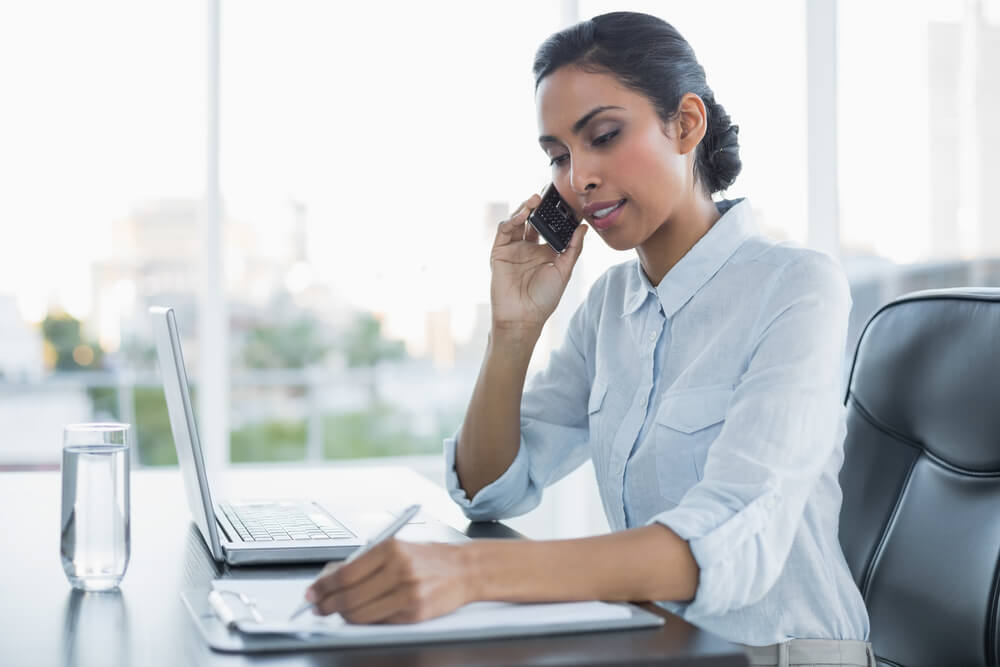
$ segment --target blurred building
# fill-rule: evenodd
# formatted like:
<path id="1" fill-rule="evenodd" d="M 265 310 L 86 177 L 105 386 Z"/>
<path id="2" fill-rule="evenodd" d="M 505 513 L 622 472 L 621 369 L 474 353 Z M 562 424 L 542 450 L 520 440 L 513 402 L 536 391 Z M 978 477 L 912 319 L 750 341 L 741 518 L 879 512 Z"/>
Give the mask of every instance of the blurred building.
<path id="1" fill-rule="evenodd" d="M 451 311 L 448 307 L 427 313 L 427 330 L 426 335 L 428 355 L 437 370 L 447 370 L 454 367 L 456 356 L 456 346 L 452 330 Z"/>
<path id="2" fill-rule="evenodd" d="M 490 302 L 491 269 L 488 261 L 490 250 L 495 242 L 498 225 L 509 217 L 512 211 L 508 202 L 488 202 L 485 206 L 481 236 L 481 252 L 477 253 L 484 258 L 482 269 L 484 279 L 480 282 L 484 285 L 482 293 L 474 306 L 473 322 L 468 339 L 456 344 L 455 357 L 459 363 L 478 369 L 485 353 L 492 324 L 492 310 Z"/>
<path id="3" fill-rule="evenodd" d="M 43 338 L 40 331 L 23 321 L 18 310 L 15 296 L 0 295 L 0 331 L 4 332 L 3 343 L 0 347 L 0 376 L 7 380 L 39 380 L 44 371 L 43 354 Z"/>
<path id="4" fill-rule="evenodd" d="M 468 340 L 457 347 L 456 354 L 458 361 L 472 366 L 478 369 L 484 357 L 492 325 L 492 314 L 491 305 L 487 302 L 480 302 L 475 305 L 473 326 Z"/>
<path id="5" fill-rule="evenodd" d="M 487 250 L 491 248 L 496 236 L 497 230 L 500 223 L 508 218 L 511 212 L 508 202 L 488 202 L 486 205 L 483 230 L 484 248 Z"/>
<path id="6" fill-rule="evenodd" d="M 201 277 L 201 201 L 196 199 L 158 199 L 138 203 L 127 216 L 113 223 L 110 259 L 93 264 L 93 314 L 89 325 L 105 349 L 111 352 L 132 341 L 153 341 L 147 310 L 150 305 L 172 305 L 177 311 L 183 337 L 193 339 Z M 257 323 L 287 318 L 289 301 L 316 314 L 317 318 L 344 324 L 349 318 L 346 306 L 336 293 L 315 281 L 307 256 L 308 240 L 306 206 L 290 199 L 251 222 L 223 220 L 223 245 L 226 294 L 230 301 L 231 331 L 236 335 Z M 185 347 L 189 365 L 196 367 L 197 350 L 195 339 Z"/>

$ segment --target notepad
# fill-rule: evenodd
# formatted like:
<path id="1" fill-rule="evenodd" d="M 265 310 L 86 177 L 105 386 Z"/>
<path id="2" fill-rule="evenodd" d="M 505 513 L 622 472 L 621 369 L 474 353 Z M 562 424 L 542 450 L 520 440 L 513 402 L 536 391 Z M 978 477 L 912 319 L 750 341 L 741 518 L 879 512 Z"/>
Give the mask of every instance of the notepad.
<path id="1" fill-rule="evenodd" d="M 218 580 L 211 582 L 214 590 L 224 592 L 233 613 L 235 627 L 247 634 L 323 635 L 378 642 L 381 638 L 399 635 L 401 630 L 415 641 L 422 635 L 439 637 L 451 634 L 466 635 L 480 631 L 488 631 L 491 635 L 505 628 L 543 627 L 564 628 L 579 625 L 594 627 L 606 622 L 611 627 L 634 616 L 630 606 L 597 601 L 519 604 L 499 602 L 477 602 L 466 605 L 447 615 L 426 621 L 407 625 L 359 625 L 348 623 L 338 613 L 323 617 L 306 612 L 290 622 L 287 618 L 300 603 L 305 589 L 314 579 L 260 580 Z M 239 595 L 253 605 L 257 614 L 252 614 Z"/>

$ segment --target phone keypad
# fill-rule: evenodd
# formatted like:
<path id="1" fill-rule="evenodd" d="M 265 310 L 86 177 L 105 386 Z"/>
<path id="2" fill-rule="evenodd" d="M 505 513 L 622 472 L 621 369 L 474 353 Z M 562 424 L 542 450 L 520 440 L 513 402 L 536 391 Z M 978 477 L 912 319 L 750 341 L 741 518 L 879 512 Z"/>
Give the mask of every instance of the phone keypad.
<path id="1" fill-rule="evenodd" d="M 560 250 L 565 249 L 574 231 L 579 223 L 574 219 L 557 208 L 552 199 L 543 202 L 534 213 L 536 220 L 544 224 L 551 232 L 558 244 Z"/>

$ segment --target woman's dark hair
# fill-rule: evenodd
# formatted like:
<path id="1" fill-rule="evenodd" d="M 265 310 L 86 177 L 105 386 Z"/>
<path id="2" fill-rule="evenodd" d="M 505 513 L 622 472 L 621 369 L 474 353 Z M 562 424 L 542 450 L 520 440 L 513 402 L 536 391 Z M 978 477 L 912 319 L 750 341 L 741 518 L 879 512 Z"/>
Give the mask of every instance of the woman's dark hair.
<path id="1" fill-rule="evenodd" d="M 537 50 L 533 67 L 536 89 L 541 80 L 562 66 L 572 65 L 585 71 L 611 73 L 624 85 L 648 98 L 664 122 L 675 118 L 683 95 L 690 92 L 699 96 L 706 106 L 708 125 L 706 132 L 695 153 L 695 174 L 710 194 L 726 189 L 734 182 L 742 167 L 739 155 L 738 130 L 707 84 L 704 71 L 687 41 L 667 22 L 649 15 L 630 12 L 613 12 L 576 24 L 550 36 Z"/>

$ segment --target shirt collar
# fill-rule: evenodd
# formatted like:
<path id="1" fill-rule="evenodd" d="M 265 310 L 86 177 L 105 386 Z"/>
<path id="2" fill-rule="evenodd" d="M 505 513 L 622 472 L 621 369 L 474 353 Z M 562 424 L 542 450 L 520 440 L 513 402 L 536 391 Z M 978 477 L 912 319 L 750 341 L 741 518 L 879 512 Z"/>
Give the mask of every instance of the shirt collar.
<path id="1" fill-rule="evenodd" d="M 720 201 L 716 205 L 722 216 L 664 277 L 657 286 L 653 287 L 643 271 L 640 260 L 635 261 L 636 271 L 626 286 L 622 317 L 630 315 L 640 308 L 650 294 L 656 294 L 666 317 L 670 318 L 705 284 L 711 279 L 746 239 L 755 234 L 756 229 L 749 202 L 745 199 Z"/>

